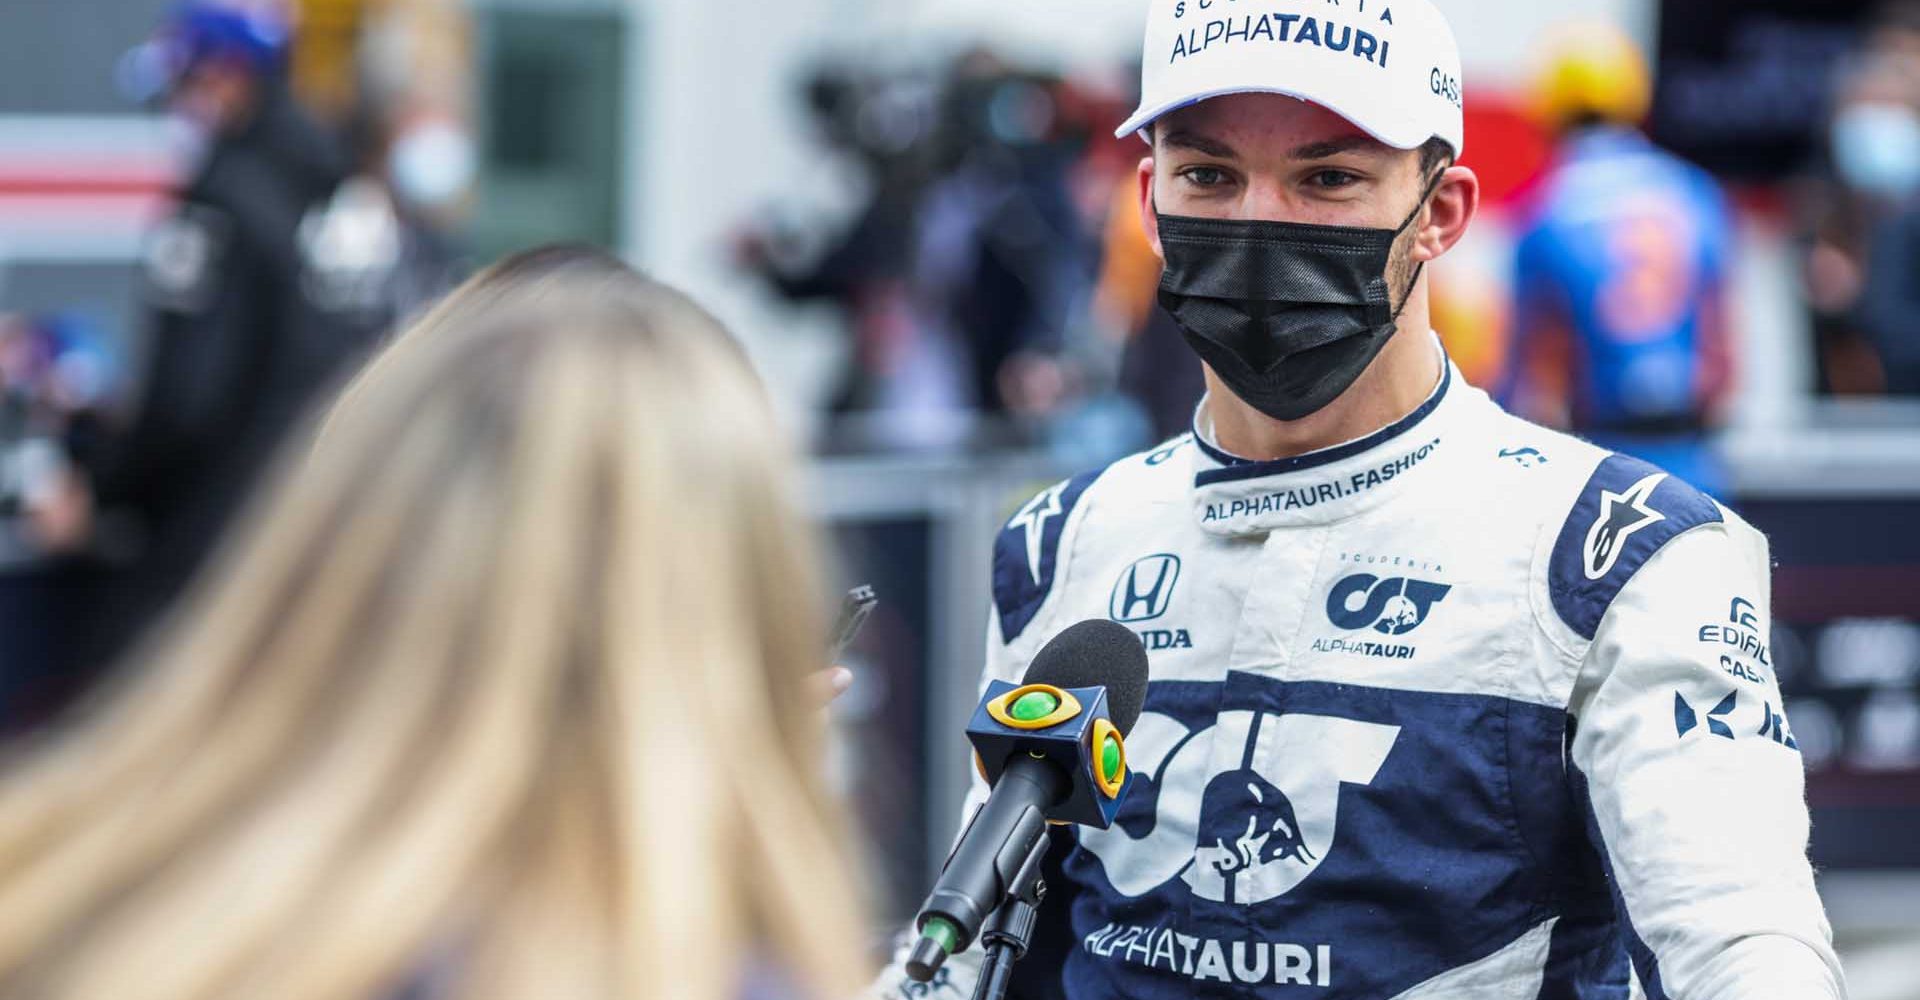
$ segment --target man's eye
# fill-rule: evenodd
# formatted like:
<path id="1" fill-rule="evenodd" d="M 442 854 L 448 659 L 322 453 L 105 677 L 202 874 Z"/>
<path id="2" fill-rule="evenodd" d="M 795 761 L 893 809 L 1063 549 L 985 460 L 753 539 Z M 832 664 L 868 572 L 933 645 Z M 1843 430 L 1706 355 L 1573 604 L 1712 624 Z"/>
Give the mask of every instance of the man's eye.
<path id="1" fill-rule="evenodd" d="M 1224 171 L 1218 168 L 1210 167 L 1192 167 L 1183 172 L 1183 176 L 1191 183 L 1199 187 L 1213 187 L 1226 183 L 1228 178 Z"/>
<path id="2" fill-rule="evenodd" d="M 1358 177 L 1352 173 L 1335 169 L 1329 169 L 1315 172 L 1310 179 L 1312 185 L 1325 189 L 1337 189 L 1347 187 L 1358 181 Z"/>

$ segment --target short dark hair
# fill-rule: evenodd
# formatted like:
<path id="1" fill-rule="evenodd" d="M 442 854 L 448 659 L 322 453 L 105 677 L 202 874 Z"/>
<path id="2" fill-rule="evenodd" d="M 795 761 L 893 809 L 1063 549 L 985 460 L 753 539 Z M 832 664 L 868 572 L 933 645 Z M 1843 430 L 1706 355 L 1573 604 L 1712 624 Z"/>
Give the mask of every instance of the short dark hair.
<path id="1" fill-rule="evenodd" d="M 1455 161 L 1455 154 L 1450 144 L 1438 137 L 1432 137 L 1419 148 L 1419 162 L 1421 175 L 1429 181 L 1438 173 L 1453 165 Z"/>

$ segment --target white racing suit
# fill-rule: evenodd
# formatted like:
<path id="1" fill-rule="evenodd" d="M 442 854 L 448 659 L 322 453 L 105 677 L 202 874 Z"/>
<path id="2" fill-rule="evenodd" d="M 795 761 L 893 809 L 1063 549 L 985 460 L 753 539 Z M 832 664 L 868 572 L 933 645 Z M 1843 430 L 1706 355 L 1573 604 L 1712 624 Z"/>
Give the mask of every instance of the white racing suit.
<path id="1" fill-rule="evenodd" d="M 1362 440 L 1291 460 L 1247 464 L 1189 436 L 1047 490 L 1020 508 L 997 541 L 987 679 L 1017 680 L 1036 651 L 1062 628 L 1086 618 L 1110 618 L 1136 628 L 1152 658 L 1146 708 L 1126 743 L 1133 784 L 1114 828 L 1056 830 L 1041 932 L 1014 980 L 1016 996 L 1150 1000 L 1202 996 L 1280 998 L 1840 998 L 1843 982 L 1805 852 L 1809 831 L 1801 764 L 1769 658 L 1769 559 L 1766 539 L 1729 510 L 1654 467 L 1508 416 L 1450 368 L 1431 400 L 1405 419 Z M 887 995 L 969 998 L 979 948 L 957 957 L 932 987 L 906 983 L 897 964 L 878 984 Z M 987 793 L 977 778 L 966 813 Z"/>

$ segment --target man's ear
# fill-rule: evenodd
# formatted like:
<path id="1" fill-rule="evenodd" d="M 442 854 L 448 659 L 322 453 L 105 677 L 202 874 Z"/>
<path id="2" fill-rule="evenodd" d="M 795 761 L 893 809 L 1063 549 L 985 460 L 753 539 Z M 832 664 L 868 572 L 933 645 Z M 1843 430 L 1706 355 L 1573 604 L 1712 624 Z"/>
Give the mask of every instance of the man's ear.
<path id="1" fill-rule="evenodd" d="M 1158 228 L 1158 218 L 1154 202 L 1154 161 L 1151 155 L 1141 159 L 1137 168 L 1139 192 L 1139 204 L 1144 231 L 1155 255 L 1164 259 Z"/>
<path id="2" fill-rule="evenodd" d="M 1444 171 L 1426 210 L 1426 221 L 1417 235 L 1411 258 L 1417 262 L 1429 262 L 1445 255 L 1463 238 L 1478 210 L 1480 199 L 1480 181 L 1469 167 L 1451 166 Z"/>

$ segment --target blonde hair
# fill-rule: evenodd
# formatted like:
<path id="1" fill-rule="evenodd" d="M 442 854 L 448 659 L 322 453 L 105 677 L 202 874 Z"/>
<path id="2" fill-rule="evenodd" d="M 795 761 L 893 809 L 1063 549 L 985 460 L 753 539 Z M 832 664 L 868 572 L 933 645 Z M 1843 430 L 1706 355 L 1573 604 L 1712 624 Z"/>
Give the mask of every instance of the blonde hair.
<path id="1" fill-rule="evenodd" d="M 518 257 L 476 278 L 398 339 L 349 389 L 319 438 L 260 507 L 226 565 L 120 692 L 14 770 L 0 788 L 0 997 L 45 1000 L 378 999 L 436 972 L 459 998 L 736 1000 L 745 964 L 776 968 L 795 993 L 826 999 L 858 989 L 865 932 L 819 768 L 819 709 L 806 683 L 824 665 L 815 542 L 795 506 L 791 460 L 745 361 L 715 321 L 682 296 L 590 251 L 550 250 Z"/>

